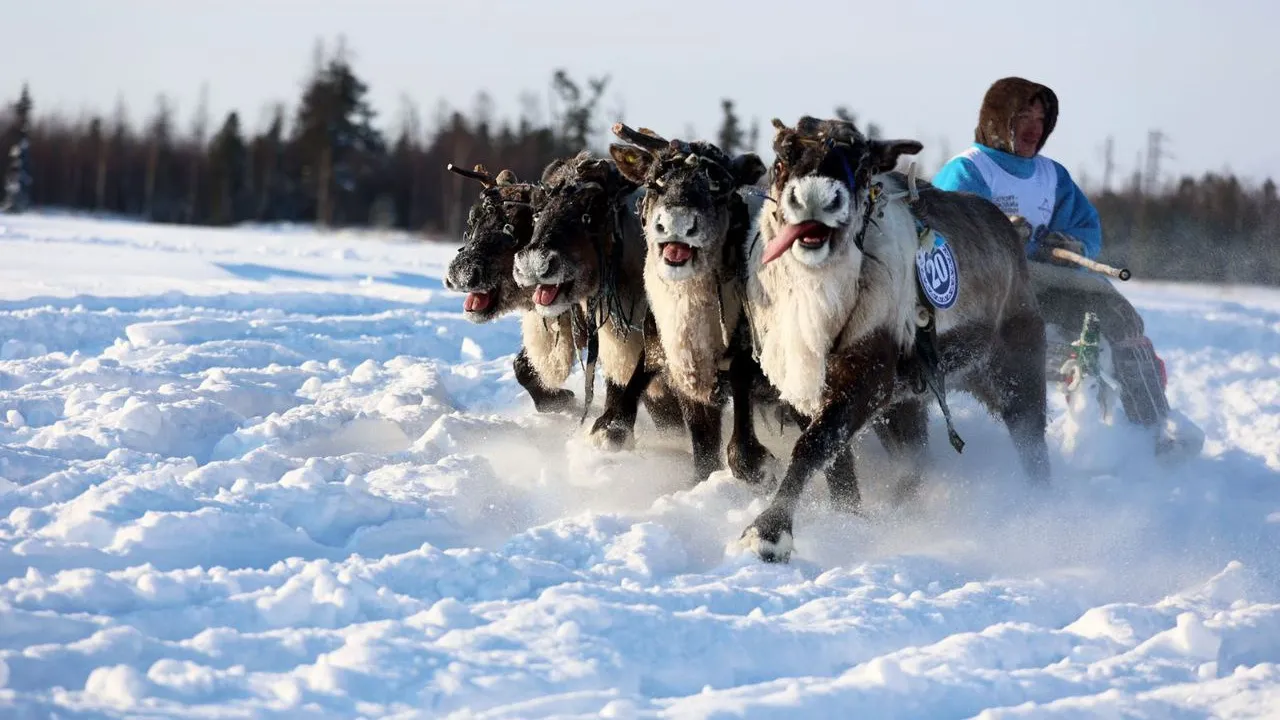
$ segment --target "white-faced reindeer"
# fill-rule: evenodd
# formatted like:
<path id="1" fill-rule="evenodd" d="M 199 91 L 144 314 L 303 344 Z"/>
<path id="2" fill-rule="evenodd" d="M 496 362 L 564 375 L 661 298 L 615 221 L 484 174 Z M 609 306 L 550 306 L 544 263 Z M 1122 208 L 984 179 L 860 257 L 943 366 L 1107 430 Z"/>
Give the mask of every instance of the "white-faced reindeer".
<path id="1" fill-rule="evenodd" d="M 727 453 L 729 466 L 736 478 L 758 483 L 763 480 L 764 466 L 773 457 L 755 436 L 751 410 L 753 387 L 760 371 L 753 358 L 750 334 L 741 305 L 745 273 L 744 242 L 751 227 L 751 209 L 739 189 L 753 186 L 766 170 L 756 153 L 747 153 L 731 158 L 713 143 L 666 140 L 647 130 L 637 131 L 618 122 L 612 132 L 632 145 L 612 144 L 609 152 L 623 175 L 646 190 L 638 210 L 647 248 L 642 278 L 659 339 L 650 361 L 661 366 L 668 383 L 680 400 L 692 444 L 696 481 L 703 480 L 721 467 L 722 412 L 727 380 L 734 404 L 733 430 Z"/>
<path id="2" fill-rule="evenodd" d="M 533 230 L 533 196 L 537 184 L 522 183 L 510 169 L 504 170 L 494 179 L 481 164 L 469 171 L 450 164 L 447 169 L 462 176 L 478 181 L 483 188 L 469 211 L 462 245 L 446 271 L 444 285 L 451 290 L 467 293 L 463 306 L 465 315 L 470 322 L 485 323 L 512 312 L 522 312 L 522 345 L 513 363 L 516 380 L 529 394 L 538 412 L 567 411 L 575 395 L 561 387 L 572 369 L 577 348 L 584 342 L 580 337 L 576 343 L 568 317 L 545 319 L 535 313 L 529 293 L 515 282 L 512 272 L 515 253 L 530 241 Z"/>
<path id="3" fill-rule="evenodd" d="M 629 447 L 634 441 L 634 428 L 639 402 L 643 399 L 658 428 L 682 426 L 680 407 L 658 371 L 645 366 L 645 325 L 652 322 L 644 294 L 642 275 L 644 248 L 640 227 L 630 207 L 638 186 L 621 175 L 612 161 L 583 152 L 572 158 L 557 160 L 548 165 L 534 194 L 534 225 L 531 240 L 514 256 L 513 277 L 531 295 L 534 315 L 549 321 L 572 318 L 576 332 L 597 337 L 599 359 L 606 385 L 605 409 L 594 423 L 589 437 L 596 446 L 611 449 Z"/>
<path id="4" fill-rule="evenodd" d="M 793 448 L 790 463 L 768 507 L 743 533 L 742 542 L 767 561 L 787 561 L 793 548 L 793 513 L 809 478 L 846 449 L 854 435 L 871 423 L 892 457 L 908 466 L 899 486 L 908 495 L 921 483 L 927 439 L 927 409 L 922 380 L 936 380 L 939 372 L 976 397 L 1006 423 L 1025 470 L 1034 482 L 1047 484 L 1045 327 L 1029 283 L 1027 262 L 1013 226 L 994 204 L 973 195 L 940 191 L 922 182 L 917 200 L 910 201 L 907 177 L 892 171 L 901 155 L 919 153 L 922 144 L 911 140 L 869 141 L 848 122 L 803 117 L 794 130 L 775 119 L 775 162 L 769 193 L 774 200 L 758 216 L 758 234 L 749 244 L 748 302 L 759 337 L 760 366 L 784 399 L 811 419 Z M 955 263 L 951 277 L 924 275 L 930 281 L 956 279 L 936 300 L 928 300 L 917 276 L 917 252 L 926 226 L 947 240 L 933 260 L 944 262 L 947 247 Z M 828 481 L 836 506 L 857 507 L 858 491 L 851 455 L 842 467 L 828 470 Z"/>

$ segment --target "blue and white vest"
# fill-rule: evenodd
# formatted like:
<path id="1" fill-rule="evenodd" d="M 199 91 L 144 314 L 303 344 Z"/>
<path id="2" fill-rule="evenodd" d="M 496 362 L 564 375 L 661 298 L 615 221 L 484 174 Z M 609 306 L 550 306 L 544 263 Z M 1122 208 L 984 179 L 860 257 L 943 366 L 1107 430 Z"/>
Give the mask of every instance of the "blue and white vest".
<path id="1" fill-rule="evenodd" d="M 990 199 L 1007 215 L 1022 215 L 1032 227 L 1032 242 L 1039 241 L 1047 231 L 1055 207 L 1057 184 L 1057 170 L 1049 159 L 1039 155 L 1033 158 L 1035 169 L 1030 178 L 1019 178 L 1005 171 L 991 158 L 974 146 L 960 154 L 972 163 L 985 182 L 991 194 Z"/>

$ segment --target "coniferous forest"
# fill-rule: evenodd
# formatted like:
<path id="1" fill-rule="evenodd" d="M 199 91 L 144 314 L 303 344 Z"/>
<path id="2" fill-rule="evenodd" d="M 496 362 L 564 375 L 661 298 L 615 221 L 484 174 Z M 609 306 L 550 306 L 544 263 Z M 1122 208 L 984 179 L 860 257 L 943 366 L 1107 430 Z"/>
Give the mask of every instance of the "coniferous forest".
<path id="1" fill-rule="evenodd" d="M 233 111 L 220 118 L 211 118 L 202 99 L 184 123 L 170 100 L 162 95 L 141 117 L 121 103 L 106 113 L 73 118 L 38 111 L 37 88 L 25 88 L 0 111 L 0 148 L 9 153 L 0 208 L 10 213 L 41 207 L 129 216 L 156 222 L 211 225 L 284 222 L 336 227 L 400 228 L 431 238 L 459 238 L 476 187 L 444 169 L 448 163 L 482 163 L 491 169 L 512 168 L 520 178 L 537 177 L 549 161 L 585 149 L 603 151 L 593 141 L 612 120 L 601 107 L 609 76 L 579 78 L 559 69 L 548 80 L 553 109 L 544 120 L 528 101 L 520 118 L 496 118 L 483 92 L 470 112 L 442 107 L 429 122 L 407 101 L 388 122 L 368 101 L 369 87 L 341 47 L 328 55 L 320 54 L 296 104 L 275 106 L 264 124 Z M 1105 229 L 1102 261 L 1128 266 L 1138 278 L 1280 285 L 1280 201 L 1272 179 L 1253 188 L 1231 175 L 1208 174 L 1154 187 L 1137 173 L 1123 188 L 1091 191 Z M 732 99 L 723 99 L 721 127 L 708 137 L 730 152 L 756 146 L 761 126 L 737 116 Z M 833 114 L 854 119 L 846 108 L 835 108 Z M 869 123 L 862 129 L 874 136 L 880 129 Z"/>

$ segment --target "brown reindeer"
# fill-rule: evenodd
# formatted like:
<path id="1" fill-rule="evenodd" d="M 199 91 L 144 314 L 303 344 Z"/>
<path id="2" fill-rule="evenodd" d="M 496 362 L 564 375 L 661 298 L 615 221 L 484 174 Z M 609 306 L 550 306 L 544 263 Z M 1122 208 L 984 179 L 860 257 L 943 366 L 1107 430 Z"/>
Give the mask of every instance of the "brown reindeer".
<path id="1" fill-rule="evenodd" d="M 609 151 L 622 175 L 646 189 L 639 210 L 647 249 L 643 273 L 645 292 L 660 340 L 651 352 L 653 364 L 660 365 L 670 386 L 678 396 L 691 437 L 696 481 L 701 481 L 722 466 L 720 454 L 722 415 L 726 379 L 734 402 L 734 423 L 727 454 L 731 471 L 737 478 L 757 483 L 764 480 L 765 464 L 773 458 L 755 435 L 751 412 L 753 388 L 760 371 L 752 356 L 751 339 L 741 304 L 745 266 L 742 252 L 751 223 L 751 210 L 740 189 L 753 187 L 766 168 L 754 152 L 730 157 L 712 143 L 666 140 L 647 130 L 637 131 L 618 122 L 612 132 L 632 145 L 612 144 Z"/>
<path id="2" fill-rule="evenodd" d="M 515 282 L 512 272 L 515 253 L 530 240 L 533 230 L 533 196 L 537 184 L 522 183 L 510 169 L 504 170 L 494 179 L 481 164 L 468 171 L 450 163 L 449 171 L 480 182 L 482 189 L 469 212 L 462 245 L 446 271 L 444 283 L 448 289 L 467 293 L 463 305 L 465 315 L 470 322 L 485 323 L 512 312 L 522 312 L 522 345 L 512 364 L 517 381 L 528 392 L 538 412 L 557 412 L 569 409 L 574 397 L 572 392 L 561 387 L 572 369 L 576 350 L 584 341 L 575 342 L 568 316 L 547 321 L 533 313 L 533 302 L 528 293 Z"/>
<path id="3" fill-rule="evenodd" d="M 530 242 L 516 252 L 513 262 L 513 279 L 531 295 L 533 309 L 525 318 L 573 324 L 575 336 L 595 337 L 606 386 L 605 409 L 590 429 L 591 442 L 609 450 L 629 447 L 634 444 L 634 426 L 639 403 L 642 399 L 659 429 L 683 426 L 679 405 L 656 370 L 645 363 L 645 325 L 652 325 L 644 295 L 641 274 L 643 247 L 640 229 L 629 203 L 637 187 L 620 174 L 611 161 L 583 152 L 571 158 L 557 160 L 548 165 L 534 194 L 534 225 Z"/>
<path id="4" fill-rule="evenodd" d="M 892 457 L 908 466 L 899 486 L 901 499 L 910 495 L 921 482 L 927 439 L 927 414 L 922 381 L 950 375 L 1006 423 L 1026 473 L 1036 483 L 1048 483 L 1044 324 L 1029 283 L 1027 262 L 1014 227 L 993 203 L 972 195 L 941 191 L 923 183 L 915 200 L 904 175 L 892 171 L 901 155 L 919 153 L 922 144 L 911 140 L 869 141 L 849 122 L 802 117 L 795 129 L 774 120 L 776 157 L 769 193 L 775 201 L 762 212 L 748 251 L 748 305 L 759 336 L 760 365 L 783 399 L 811 419 L 792 450 L 790 464 L 769 505 L 742 533 L 742 543 L 767 561 L 787 561 L 793 549 L 793 512 L 810 477 L 844 452 L 845 466 L 827 477 L 837 507 L 858 507 L 859 495 L 851 456 L 845 451 L 854 435 L 871 423 Z M 947 240 L 958 282 L 935 303 L 926 299 L 917 276 L 916 256 L 929 227 Z"/>

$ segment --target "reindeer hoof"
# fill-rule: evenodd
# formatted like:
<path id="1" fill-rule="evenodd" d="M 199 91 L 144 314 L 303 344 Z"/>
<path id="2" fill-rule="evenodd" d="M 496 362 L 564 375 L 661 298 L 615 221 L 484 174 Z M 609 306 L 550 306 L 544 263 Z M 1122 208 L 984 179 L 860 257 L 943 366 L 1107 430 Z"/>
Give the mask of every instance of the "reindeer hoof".
<path id="1" fill-rule="evenodd" d="M 575 397 L 573 392 L 565 389 L 560 389 L 549 393 L 541 398 L 534 398 L 535 410 L 540 413 L 552 413 L 565 412 L 571 409 Z"/>
<path id="2" fill-rule="evenodd" d="M 635 445 L 635 438 L 633 428 L 625 426 L 621 422 L 602 416 L 595 422 L 589 435 L 589 442 L 598 449 L 613 452 L 633 449 Z"/>
<path id="3" fill-rule="evenodd" d="M 730 444 L 727 453 L 727 459 L 729 468 L 736 479 L 754 485 L 766 486 L 772 483 L 775 478 L 773 470 L 777 463 L 776 458 L 761 443 L 757 442 L 740 448 L 735 444 Z"/>
<path id="4" fill-rule="evenodd" d="M 772 507 L 764 512 L 749 526 L 744 530 L 739 541 L 740 545 L 754 553 L 764 561 L 772 563 L 788 563 L 794 548 L 791 513 L 780 508 Z"/>

